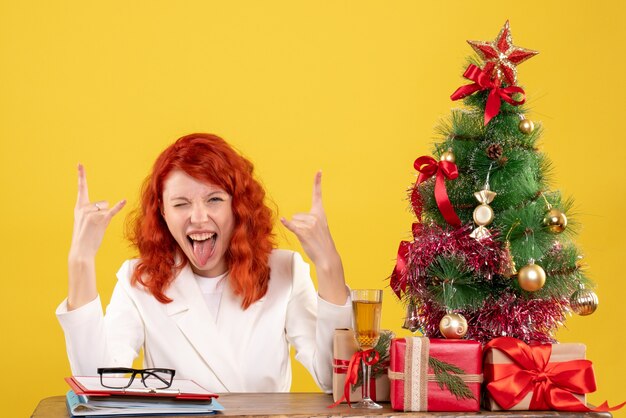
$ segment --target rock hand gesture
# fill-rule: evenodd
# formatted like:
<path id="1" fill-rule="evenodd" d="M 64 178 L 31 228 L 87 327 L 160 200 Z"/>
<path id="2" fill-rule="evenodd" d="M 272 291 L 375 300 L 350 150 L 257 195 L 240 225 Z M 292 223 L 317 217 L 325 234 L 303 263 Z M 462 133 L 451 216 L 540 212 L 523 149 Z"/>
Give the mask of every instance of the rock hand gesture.
<path id="1" fill-rule="evenodd" d="M 322 201 L 321 179 L 322 175 L 320 170 L 316 175 L 314 180 L 311 210 L 307 212 L 293 215 L 291 221 L 281 217 L 282 224 L 296 235 L 304 250 L 315 266 L 318 278 L 319 295 L 329 302 L 342 306 L 346 301 L 348 295 L 345 283 L 342 261 L 337 251 L 329 229 L 327 220 Z"/>
<path id="2" fill-rule="evenodd" d="M 90 202 L 84 166 L 78 164 L 78 191 L 76 205 L 74 211 L 74 222 L 72 239 L 68 259 L 69 286 L 67 307 L 69 311 L 75 309 L 93 300 L 97 295 L 95 271 L 95 256 L 101 244 L 107 227 L 112 219 L 125 205 L 126 201 L 122 200 L 110 208 L 107 201 Z"/>

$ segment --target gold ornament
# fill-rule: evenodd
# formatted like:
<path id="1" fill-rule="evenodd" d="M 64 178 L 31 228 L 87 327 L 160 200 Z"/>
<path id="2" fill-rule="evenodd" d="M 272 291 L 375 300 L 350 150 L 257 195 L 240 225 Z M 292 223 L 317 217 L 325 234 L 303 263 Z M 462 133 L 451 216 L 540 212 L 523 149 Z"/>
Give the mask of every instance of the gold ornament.
<path id="1" fill-rule="evenodd" d="M 467 333 L 468 327 L 467 321 L 463 315 L 456 313 L 447 313 L 441 320 L 439 326 L 440 331 L 443 336 L 448 339 L 460 339 L 464 337 Z"/>
<path id="2" fill-rule="evenodd" d="M 481 205 L 477 206 L 473 212 L 473 219 L 478 225 L 485 226 L 490 225 L 494 218 L 494 212 L 492 208 L 486 203 L 482 203 Z"/>
<path id="3" fill-rule="evenodd" d="M 521 132 L 525 134 L 529 134 L 533 132 L 534 128 L 534 123 L 529 119 L 523 119 L 518 123 L 518 128 Z"/>
<path id="4" fill-rule="evenodd" d="M 517 274 L 515 262 L 511 252 L 510 246 L 510 242 L 507 240 L 505 243 L 503 251 L 502 260 L 499 273 L 506 278 L 510 278 Z"/>
<path id="5" fill-rule="evenodd" d="M 534 260 L 530 259 L 530 263 L 520 269 L 518 273 L 518 282 L 521 288 L 526 291 L 534 292 L 540 289 L 544 286 L 546 279 L 546 274 L 542 267 L 534 263 Z"/>
<path id="6" fill-rule="evenodd" d="M 582 316 L 586 316 L 594 313 L 598 307 L 599 301 L 597 295 L 591 290 L 586 288 L 581 284 L 579 289 L 573 293 L 570 299 L 570 306 L 572 310 L 577 314 Z"/>
<path id="7" fill-rule="evenodd" d="M 455 163 L 455 156 L 451 149 L 448 149 L 448 150 L 442 153 L 440 157 L 440 161 L 446 161 L 450 162 Z"/>
<path id="8" fill-rule="evenodd" d="M 478 241 L 482 240 L 483 238 L 487 238 L 491 236 L 491 234 L 489 230 L 483 226 L 478 226 L 477 228 L 473 230 L 470 234 L 470 236 Z"/>
<path id="9" fill-rule="evenodd" d="M 419 328 L 418 312 L 417 307 L 413 302 L 409 302 L 407 305 L 406 315 L 404 323 L 402 326 L 402 328 L 410 330 L 412 332 L 416 332 Z"/>
<path id="10" fill-rule="evenodd" d="M 475 208 L 473 215 L 474 222 L 479 226 L 470 233 L 471 237 L 478 240 L 487 237 L 491 235 L 489 231 L 485 226 L 489 225 L 494 220 L 494 214 L 493 210 L 489 205 L 493 200 L 497 194 L 489 189 L 488 183 L 483 190 L 474 193 L 474 195 L 480 204 L 480 205 Z"/>
<path id="11" fill-rule="evenodd" d="M 550 208 L 548 212 L 543 221 L 544 225 L 553 233 L 560 233 L 566 229 L 567 223 L 567 218 L 565 214 L 559 210 L 554 208 Z"/>

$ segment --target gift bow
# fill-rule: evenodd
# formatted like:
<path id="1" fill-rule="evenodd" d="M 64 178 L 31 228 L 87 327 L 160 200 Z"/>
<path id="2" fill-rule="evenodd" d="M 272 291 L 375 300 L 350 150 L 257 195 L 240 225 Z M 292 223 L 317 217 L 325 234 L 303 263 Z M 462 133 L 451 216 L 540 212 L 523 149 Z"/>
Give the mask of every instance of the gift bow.
<path id="1" fill-rule="evenodd" d="M 455 163 L 448 161 L 438 161 L 429 156 L 423 156 L 416 159 L 414 163 L 414 168 L 420 173 L 416 183 L 416 189 L 419 184 L 436 174 L 435 188 L 434 191 L 437 204 L 439 209 L 447 223 L 453 226 L 458 227 L 462 224 L 450 201 L 446 190 L 445 179 L 453 180 L 458 177 L 458 170 Z"/>
<path id="2" fill-rule="evenodd" d="M 521 401 L 532 390 L 532 395 L 529 410 L 591 411 L 598 412 L 614 411 L 624 406 L 626 402 L 611 408 L 606 402 L 594 409 L 590 409 L 573 395 L 594 392 L 596 388 L 595 378 L 593 373 L 592 364 L 589 360 L 573 360 L 557 363 L 549 363 L 553 345 L 547 344 L 529 346 L 520 340 L 510 337 L 499 337 L 486 344 L 485 352 L 492 349 L 499 349 L 512 360 L 513 364 L 485 364 L 485 374 L 489 376 L 492 381 L 487 384 L 487 389 L 492 398 L 504 409 L 509 409 Z"/>
<path id="3" fill-rule="evenodd" d="M 331 408 L 341 404 L 345 399 L 351 408 L 350 400 L 351 386 L 357 383 L 358 377 L 358 372 L 361 361 L 367 365 L 371 366 L 377 363 L 380 357 L 379 353 L 373 349 L 358 351 L 353 354 L 348 364 L 346 372 L 347 375 L 344 386 L 344 395 L 337 401 L 328 407 Z M 363 380 L 365 385 L 365 376 L 363 376 Z"/>
<path id="4" fill-rule="evenodd" d="M 501 105 L 501 99 L 512 105 L 518 106 L 525 102 L 525 92 L 521 87 L 515 86 L 501 87 L 501 81 L 497 78 L 492 80 L 487 73 L 483 72 L 480 68 L 473 64 L 470 64 L 463 75 L 466 78 L 475 82 L 473 83 L 459 87 L 451 96 L 451 100 L 459 100 L 481 90 L 490 90 L 485 109 L 484 120 L 484 125 L 487 125 L 491 119 L 499 113 Z M 511 97 L 515 93 L 521 93 L 523 96 L 521 100 L 516 100 Z"/>

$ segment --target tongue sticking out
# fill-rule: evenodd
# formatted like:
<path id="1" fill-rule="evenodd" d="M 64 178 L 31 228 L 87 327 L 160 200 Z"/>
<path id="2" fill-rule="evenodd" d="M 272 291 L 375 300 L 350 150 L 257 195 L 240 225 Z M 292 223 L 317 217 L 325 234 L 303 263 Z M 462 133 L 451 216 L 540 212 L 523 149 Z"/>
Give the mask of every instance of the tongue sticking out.
<path id="1" fill-rule="evenodd" d="M 203 241 L 193 241 L 193 251 L 196 258 L 200 266 L 204 266 L 212 254 L 214 239 L 207 239 Z"/>

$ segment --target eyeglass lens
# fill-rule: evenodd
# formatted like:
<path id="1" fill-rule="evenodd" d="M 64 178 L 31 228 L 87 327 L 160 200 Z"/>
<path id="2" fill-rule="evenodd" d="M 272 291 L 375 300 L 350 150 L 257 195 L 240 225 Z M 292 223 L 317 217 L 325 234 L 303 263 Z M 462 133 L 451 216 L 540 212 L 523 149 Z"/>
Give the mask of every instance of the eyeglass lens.
<path id="1" fill-rule="evenodd" d="M 157 389 L 164 389 L 170 387 L 172 383 L 173 377 L 172 370 L 166 369 L 146 369 L 142 371 L 141 376 L 142 381 L 145 386 Z"/>
<path id="2" fill-rule="evenodd" d="M 99 368 L 101 386 L 113 389 L 125 389 L 130 387 L 135 379 L 137 377 L 145 387 L 157 389 L 164 389 L 170 387 L 172 383 L 175 371 L 171 369 L 142 369 L 120 368 Z"/>

